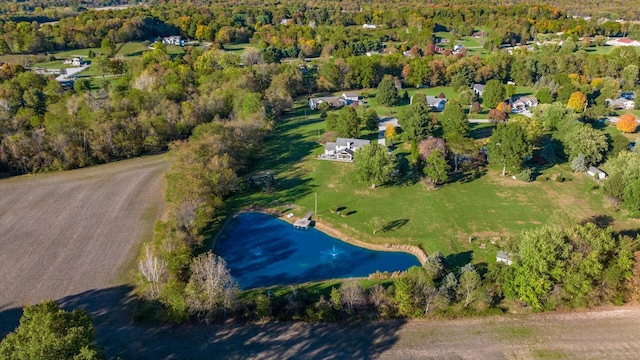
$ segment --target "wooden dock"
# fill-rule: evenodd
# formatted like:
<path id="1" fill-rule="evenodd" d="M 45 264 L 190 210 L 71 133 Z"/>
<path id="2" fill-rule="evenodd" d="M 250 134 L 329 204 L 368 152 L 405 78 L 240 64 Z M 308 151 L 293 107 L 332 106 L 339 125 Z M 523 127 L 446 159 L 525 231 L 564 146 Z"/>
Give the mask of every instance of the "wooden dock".
<path id="1" fill-rule="evenodd" d="M 295 229 L 308 229 L 310 226 L 312 221 L 311 218 L 314 212 L 313 211 L 309 211 L 303 218 L 297 219 L 293 225 Z"/>

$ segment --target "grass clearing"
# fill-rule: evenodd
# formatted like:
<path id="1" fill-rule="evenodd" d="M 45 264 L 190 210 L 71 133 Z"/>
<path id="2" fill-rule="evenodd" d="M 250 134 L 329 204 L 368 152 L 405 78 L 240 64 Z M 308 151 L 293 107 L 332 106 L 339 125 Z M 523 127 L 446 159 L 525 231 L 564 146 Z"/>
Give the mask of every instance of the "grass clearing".
<path id="1" fill-rule="evenodd" d="M 610 216 L 616 229 L 637 228 L 637 221 L 625 219 L 606 204 L 602 191 L 595 188 L 593 180 L 582 174 L 573 174 L 566 164 L 540 170 L 549 177 L 561 175 L 569 180 L 562 183 L 554 181 L 525 183 L 500 175 L 500 169 L 490 167 L 485 171 L 469 173 L 438 189 L 431 190 L 421 182 L 408 175 L 396 184 L 373 189 L 356 179 L 353 164 L 322 161 L 315 159 L 324 149 L 316 142 L 325 125 L 316 112 L 304 111 L 305 103 L 299 103 L 297 108 L 279 124 L 276 131 L 268 138 L 255 171 L 271 171 L 279 182 L 274 193 L 245 193 L 234 198 L 230 203 L 233 208 L 254 205 L 269 207 L 292 204 L 298 209 L 299 215 L 314 208 L 314 193 L 318 198 L 318 221 L 328 224 L 346 235 L 375 244 L 408 244 L 420 246 L 428 253 L 441 250 L 455 264 L 491 261 L 496 249 L 489 241 L 500 242 L 517 235 L 523 230 L 550 224 L 563 225 L 580 221 L 596 215 Z M 471 133 L 478 138 L 488 135 L 491 124 L 474 124 Z M 373 234 L 373 223 L 375 219 L 384 221 L 390 227 L 387 232 Z M 409 153 L 408 148 L 400 143 L 396 151 L 406 169 Z M 328 211 L 332 207 L 344 207 L 349 216 L 342 217 Z M 487 249 L 479 249 L 478 242 L 487 245 Z M 476 240 L 469 244 L 469 237 Z"/>

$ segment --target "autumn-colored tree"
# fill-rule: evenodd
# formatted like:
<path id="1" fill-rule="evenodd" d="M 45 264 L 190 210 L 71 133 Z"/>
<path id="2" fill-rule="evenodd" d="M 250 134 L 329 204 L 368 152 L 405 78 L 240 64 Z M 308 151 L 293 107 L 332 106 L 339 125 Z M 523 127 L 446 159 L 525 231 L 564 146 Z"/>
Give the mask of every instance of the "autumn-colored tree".
<path id="1" fill-rule="evenodd" d="M 631 113 L 624 113 L 626 114 L 622 115 L 616 125 L 616 127 L 619 131 L 627 133 L 631 133 L 635 132 L 638 125 L 635 115 Z"/>
<path id="2" fill-rule="evenodd" d="M 572 109 L 576 112 L 579 113 L 583 112 L 586 106 L 587 102 L 587 100 L 586 95 L 579 91 L 575 91 L 577 92 L 573 92 L 569 98 L 566 106 Z"/>
<path id="3" fill-rule="evenodd" d="M 495 121 L 496 122 L 505 122 L 507 118 L 507 114 L 503 111 L 496 109 L 491 109 L 488 114 L 488 118 Z"/>
<path id="4" fill-rule="evenodd" d="M 496 109 L 501 111 L 505 113 L 510 113 L 511 109 L 511 105 L 507 102 L 503 101 L 504 102 L 499 103 Z"/>
<path id="5" fill-rule="evenodd" d="M 396 134 L 396 129 L 394 125 L 390 123 L 388 123 L 385 128 L 385 138 L 388 139 L 392 139 Z"/>

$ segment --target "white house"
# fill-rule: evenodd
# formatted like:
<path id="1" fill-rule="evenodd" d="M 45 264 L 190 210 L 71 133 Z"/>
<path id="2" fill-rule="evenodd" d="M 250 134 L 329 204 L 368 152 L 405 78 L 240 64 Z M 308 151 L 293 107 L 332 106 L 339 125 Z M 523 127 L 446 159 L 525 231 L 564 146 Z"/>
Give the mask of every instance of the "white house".
<path id="1" fill-rule="evenodd" d="M 446 104 L 447 100 L 446 98 L 441 98 L 434 96 L 426 96 L 426 102 L 428 106 L 437 110 L 438 111 L 443 111 Z"/>
<path id="2" fill-rule="evenodd" d="M 614 109 L 634 109 L 635 105 L 635 104 L 634 100 L 630 100 L 623 97 L 620 97 L 616 99 L 608 99 L 610 98 L 605 99 L 605 104 L 610 107 Z"/>
<path id="3" fill-rule="evenodd" d="M 509 253 L 502 251 L 498 251 L 497 254 L 496 258 L 496 262 L 502 262 L 506 264 L 507 265 L 512 265 L 513 261 Z"/>
<path id="4" fill-rule="evenodd" d="M 358 93 L 354 92 L 346 92 L 339 96 L 309 98 L 309 105 L 312 110 L 316 110 L 319 104 L 325 102 L 329 104 L 333 108 L 338 108 L 355 103 L 359 103 L 359 97 Z"/>
<path id="5" fill-rule="evenodd" d="M 523 96 L 518 98 L 513 98 L 510 100 L 511 104 L 512 110 L 523 111 L 527 111 L 534 107 L 538 106 L 538 99 L 532 96 Z"/>
<path id="6" fill-rule="evenodd" d="M 376 29 L 377 27 L 376 25 L 372 24 L 364 24 L 363 27 L 363 29 Z"/>
<path id="7" fill-rule="evenodd" d="M 333 97 L 324 97 L 310 98 L 309 101 L 309 105 L 311 110 L 316 110 L 321 103 L 328 103 L 331 108 L 339 108 L 344 106 L 347 104 L 345 100 L 341 97 L 335 96 L 331 96 Z"/>
<path id="8" fill-rule="evenodd" d="M 606 42 L 608 44 L 606 45 L 615 46 L 636 46 L 634 47 L 640 46 L 640 42 L 636 40 L 631 39 L 627 38 L 618 38 L 616 39 L 610 40 Z"/>
<path id="9" fill-rule="evenodd" d="M 359 98 L 359 94 L 356 92 L 346 92 L 342 94 L 341 97 L 346 100 L 348 105 L 355 102 L 358 102 Z"/>
<path id="10" fill-rule="evenodd" d="M 325 145 L 325 150 L 324 154 L 320 155 L 319 159 L 349 162 L 354 162 L 354 153 L 366 145 L 370 144 L 370 140 L 347 138 L 337 138 L 336 142 L 327 142 Z"/>
<path id="11" fill-rule="evenodd" d="M 68 64 L 74 66 L 83 66 L 87 64 L 82 58 L 83 57 L 77 56 L 79 57 L 74 57 L 63 61 L 64 64 Z"/>
<path id="12" fill-rule="evenodd" d="M 587 174 L 593 177 L 597 177 L 599 179 L 605 179 L 606 177 L 606 173 L 594 166 L 590 166 L 587 171 Z"/>
<path id="13" fill-rule="evenodd" d="M 483 95 L 485 85 L 483 84 L 473 84 L 472 86 L 472 90 L 475 92 L 478 97 L 482 97 L 482 93 Z"/>
<path id="14" fill-rule="evenodd" d="M 170 37 L 165 37 L 162 39 L 162 43 L 166 45 L 168 45 L 185 46 L 186 40 L 184 39 L 180 36 L 168 36 Z"/>

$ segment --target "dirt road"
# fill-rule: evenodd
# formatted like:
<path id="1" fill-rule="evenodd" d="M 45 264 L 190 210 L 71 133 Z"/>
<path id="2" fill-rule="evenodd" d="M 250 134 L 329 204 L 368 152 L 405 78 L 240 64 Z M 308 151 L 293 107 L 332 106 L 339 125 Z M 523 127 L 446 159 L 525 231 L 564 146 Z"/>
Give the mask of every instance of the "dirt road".
<path id="1" fill-rule="evenodd" d="M 109 335 L 100 337 L 102 344 L 106 345 L 110 356 L 120 356 L 124 359 L 373 359 L 555 359 L 638 359 L 640 355 L 640 343 L 637 336 L 640 331 L 640 307 L 628 306 L 562 314 L 508 315 L 474 319 L 427 321 L 423 320 L 376 322 L 365 322 L 353 325 L 345 324 L 277 323 L 251 324 L 236 323 L 146 328 L 142 326 L 112 326 Z"/>
<path id="2" fill-rule="evenodd" d="M 162 175 L 169 163 L 161 156 L 155 156 L 60 173 L 37 175 L 29 175 L 0 180 L 0 293 L 0 310 L 32 304 L 48 298 L 57 299 L 95 289 L 102 289 L 115 284 L 123 267 L 131 264 L 135 257 L 140 242 L 152 232 L 154 222 L 162 208 Z"/>

